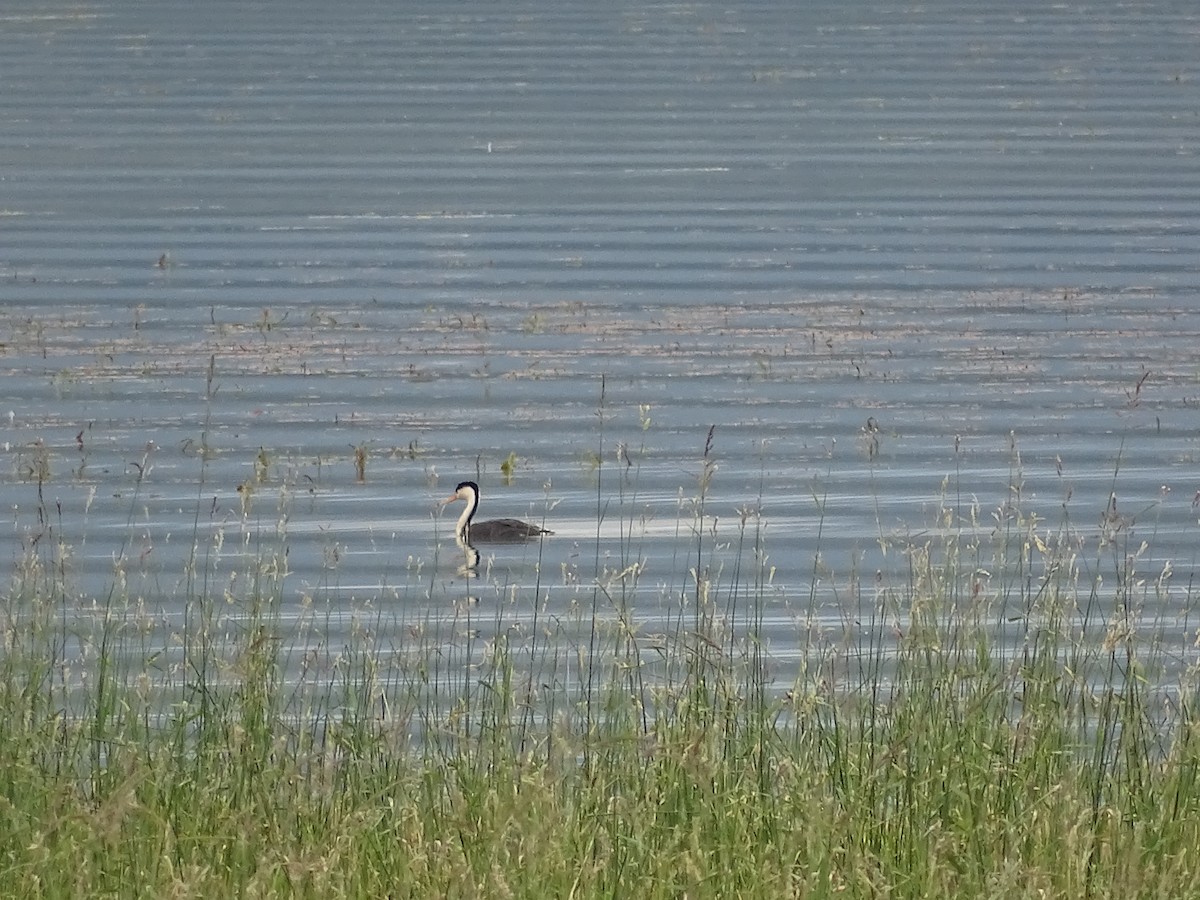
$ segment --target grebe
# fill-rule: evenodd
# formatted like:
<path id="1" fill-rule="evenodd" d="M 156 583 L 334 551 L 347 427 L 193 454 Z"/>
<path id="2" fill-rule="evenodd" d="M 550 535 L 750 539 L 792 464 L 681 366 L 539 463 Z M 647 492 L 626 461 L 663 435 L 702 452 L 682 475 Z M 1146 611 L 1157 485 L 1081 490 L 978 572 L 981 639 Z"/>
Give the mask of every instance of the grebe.
<path id="1" fill-rule="evenodd" d="M 458 484 L 453 495 L 443 501 L 443 505 L 459 500 L 466 500 L 466 508 L 458 519 L 455 530 L 456 537 L 466 542 L 518 542 L 542 535 L 548 535 L 554 533 L 541 527 L 511 518 L 472 522 L 479 504 L 479 489 L 477 483 L 465 481 Z"/>

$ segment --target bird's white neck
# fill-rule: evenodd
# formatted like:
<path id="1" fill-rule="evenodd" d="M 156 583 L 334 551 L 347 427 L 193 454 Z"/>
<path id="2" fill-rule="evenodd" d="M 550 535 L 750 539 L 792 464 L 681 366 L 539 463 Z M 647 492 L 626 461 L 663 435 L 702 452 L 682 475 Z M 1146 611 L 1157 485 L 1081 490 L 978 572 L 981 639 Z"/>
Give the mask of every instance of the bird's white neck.
<path id="1" fill-rule="evenodd" d="M 468 491 L 465 498 L 466 502 L 466 506 L 457 521 L 455 530 L 456 536 L 460 539 L 465 540 L 467 536 L 470 523 L 478 505 L 478 494 L 473 491 Z"/>

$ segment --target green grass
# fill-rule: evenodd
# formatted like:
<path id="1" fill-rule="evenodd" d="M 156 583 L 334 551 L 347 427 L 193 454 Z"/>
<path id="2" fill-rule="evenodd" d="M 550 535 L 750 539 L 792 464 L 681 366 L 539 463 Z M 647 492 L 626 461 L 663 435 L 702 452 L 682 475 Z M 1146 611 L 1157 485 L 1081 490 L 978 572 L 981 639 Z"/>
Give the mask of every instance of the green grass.
<path id="1" fill-rule="evenodd" d="M 1020 472 L 1014 473 L 1014 500 L 984 525 L 979 510 L 945 503 L 930 535 L 888 546 L 897 571 L 866 582 L 851 572 L 840 587 L 849 608 L 869 610 L 835 638 L 798 624 L 796 642 L 807 651 L 793 685 L 777 685 L 759 630 L 770 581 L 767 532 L 756 509 L 745 509 L 731 543 L 733 567 L 716 566 L 705 502 L 712 471 L 709 437 L 696 497 L 681 502 L 680 531 L 686 547 L 669 590 L 669 628 L 651 635 L 638 628 L 637 471 L 627 447 L 606 507 L 598 490 L 596 567 L 575 639 L 531 638 L 475 637 L 470 603 L 447 621 L 364 622 L 357 642 L 310 664 L 302 657 L 319 620 L 291 632 L 281 624 L 286 515 L 280 514 L 279 545 L 252 547 L 237 581 L 219 581 L 206 559 L 221 548 L 199 547 L 186 578 L 189 623 L 171 664 L 132 626 L 120 586 L 91 601 L 96 614 L 88 628 L 66 621 L 70 553 L 49 523 L 24 550 L 3 595 L 3 655 L 0 659 L 0 894 L 7 896 L 601 897 L 1187 897 L 1200 895 L 1200 739 L 1193 668 L 1162 690 L 1163 643 L 1134 629 L 1139 609 L 1170 589 L 1168 572 L 1141 573 L 1140 540 L 1114 522 L 1085 559 L 1069 518 L 1049 528 L 1019 508 Z M 600 520 L 622 515 L 619 562 L 606 570 L 600 555 Z M 398 646 L 402 664 L 389 664 L 386 649 Z M 220 617 L 231 606 L 239 613 L 234 627 Z"/>

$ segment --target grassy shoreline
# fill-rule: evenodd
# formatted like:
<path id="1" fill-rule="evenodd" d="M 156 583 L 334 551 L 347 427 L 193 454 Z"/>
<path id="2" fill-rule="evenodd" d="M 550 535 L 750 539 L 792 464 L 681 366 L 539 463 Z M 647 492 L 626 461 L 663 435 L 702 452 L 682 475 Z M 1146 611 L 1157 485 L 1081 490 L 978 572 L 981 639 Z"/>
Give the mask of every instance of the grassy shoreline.
<path id="1" fill-rule="evenodd" d="M 406 649 L 400 669 L 382 661 L 382 618 L 356 644 L 300 664 L 298 682 L 284 678 L 303 651 L 280 618 L 286 562 L 286 498 L 282 498 L 277 546 L 254 548 L 239 595 L 214 595 L 202 546 L 184 580 L 190 592 L 182 660 L 168 678 L 121 614 L 118 585 L 95 601 L 95 628 L 84 635 L 65 622 L 69 549 L 56 544 L 52 523 L 26 550 L 3 597 L 4 642 L 0 676 L 0 892 L 4 896 L 621 897 L 1179 897 L 1200 895 L 1200 758 L 1195 665 L 1178 665 L 1178 684 L 1161 691 L 1164 645 L 1134 627 L 1138 607 L 1170 589 L 1170 570 L 1141 574 L 1144 547 L 1118 519 L 1103 519 L 1098 539 L 1084 543 L 1067 516 L 1052 529 L 1011 503 L 983 527 L 979 510 L 944 504 L 930 536 L 894 548 L 900 571 L 846 579 L 846 593 L 868 614 L 847 644 L 824 643 L 797 627 L 804 658 L 794 684 L 778 685 L 758 629 L 770 576 L 767 531 L 753 507 L 740 515 L 732 572 L 712 566 L 704 497 L 713 473 L 709 434 L 696 497 L 680 507 L 683 545 L 664 630 L 647 635 L 630 608 L 639 571 L 632 518 L 622 529 L 618 567 L 602 569 L 598 489 L 596 573 L 579 640 L 560 645 L 542 635 L 536 590 L 531 642 L 474 636 L 471 602 L 449 623 L 409 622 L 395 641 Z M 616 515 L 635 508 L 636 478 L 618 483 Z M 236 630 L 217 628 L 217 609 L 234 602 L 240 611 Z"/>

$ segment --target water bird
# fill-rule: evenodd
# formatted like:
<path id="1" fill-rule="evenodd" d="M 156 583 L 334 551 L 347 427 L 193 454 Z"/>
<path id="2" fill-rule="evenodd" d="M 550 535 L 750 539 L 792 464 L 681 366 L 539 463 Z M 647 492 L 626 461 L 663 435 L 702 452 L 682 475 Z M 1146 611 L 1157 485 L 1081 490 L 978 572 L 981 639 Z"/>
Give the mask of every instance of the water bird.
<path id="1" fill-rule="evenodd" d="M 458 519 L 455 529 L 456 538 L 464 542 L 517 542 L 544 535 L 552 534 L 553 532 L 536 525 L 509 518 L 473 522 L 472 520 L 478 508 L 480 494 L 478 485 L 471 481 L 463 481 L 457 485 L 454 493 L 441 502 L 445 505 L 463 499 L 466 503 L 466 507 Z"/>

